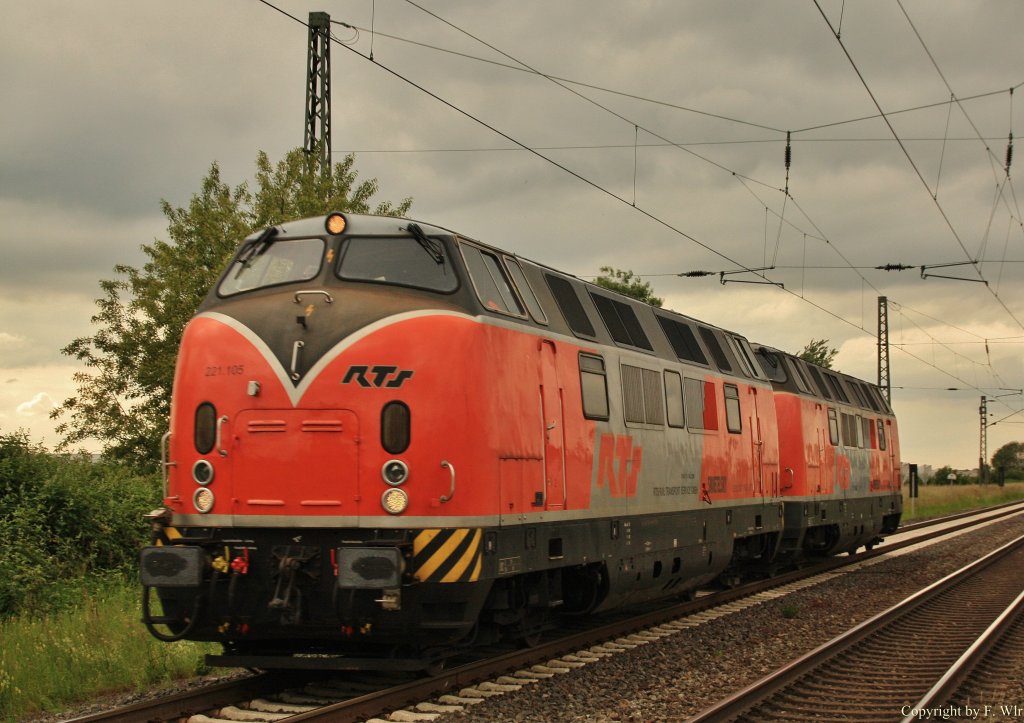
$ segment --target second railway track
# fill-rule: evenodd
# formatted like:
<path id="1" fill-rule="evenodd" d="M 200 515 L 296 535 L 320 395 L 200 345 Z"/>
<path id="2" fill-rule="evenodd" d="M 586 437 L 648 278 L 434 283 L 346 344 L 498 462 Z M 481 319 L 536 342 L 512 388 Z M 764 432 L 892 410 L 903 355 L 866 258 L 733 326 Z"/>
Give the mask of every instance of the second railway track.
<path id="1" fill-rule="evenodd" d="M 1024 568 L 1024 537 L 1020 537 L 928 587 L 700 714 L 694 721 L 834 720 L 889 721 L 902 718 L 914 720 L 920 710 L 941 710 L 949 698 L 942 694 L 927 695 L 954 666 L 970 659 L 965 654 L 1001 614 L 1019 603 L 1024 582 L 1019 571 Z"/>

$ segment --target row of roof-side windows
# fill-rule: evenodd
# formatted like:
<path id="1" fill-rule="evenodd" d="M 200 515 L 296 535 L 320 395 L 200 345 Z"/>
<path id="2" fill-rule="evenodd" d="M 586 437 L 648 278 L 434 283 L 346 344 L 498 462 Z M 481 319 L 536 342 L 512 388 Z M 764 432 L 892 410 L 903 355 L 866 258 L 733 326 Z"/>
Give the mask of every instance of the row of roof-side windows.
<path id="1" fill-rule="evenodd" d="M 887 410 L 876 389 L 867 384 L 848 379 L 842 380 L 835 374 L 784 356 L 787 372 L 777 368 L 767 369 L 759 362 L 765 355 L 757 356 L 743 337 L 671 317 L 663 313 L 654 313 L 678 360 L 710 367 L 704 348 L 708 350 L 717 368 L 726 373 L 738 373 L 753 379 L 783 381 L 790 375 L 802 392 L 880 412 Z M 548 324 L 548 319 L 517 259 L 506 255 L 500 258 L 495 253 L 462 241 L 460 247 L 475 290 L 482 303 L 490 310 L 522 318 L 532 317 L 539 324 Z M 609 296 L 589 290 L 591 299 L 614 341 L 618 344 L 652 352 L 653 347 L 632 306 Z M 596 339 L 594 326 L 573 285 L 568 279 L 548 273 L 544 275 L 554 298 L 573 333 L 584 338 Z M 639 407 L 635 403 L 630 421 L 640 421 Z M 644 388 L 641 380 L 637 389 Z"/>
<path id="2" fill-rule="evenodd" d="M 680 428 L 717 430 L 719 425 L 717 406 L 714 400 L 716 386 L 713 382 L 690 378 L 672 370 L 659 371 L 627 364 L 620 364 L 622 384 L 623 416 L 626 423 Z M 886 450 L 887 443 L 884 420 L 848 413 L 829 407 L 827 413 L 830 443 L 834 446 Z M 581 352 L 579 360 L 583 410 L 586 419 L 609 420 L 610 412 L 607 372 L 603 357 Z M 738 384 L 724 383 L 722 388 L 727 430 L 731 433 L 742 433 L 742 415 Z"/>
<path id="3" fill-rule="evenodd" d="M 708 352 L 719 370 L 761 380 L 766 379 L 747 340 L 742 337 L 655 312 L 656 317 L 671 347 L 680 361 L 709 366 Z M 634 309 L 631 305 L 596 291 L 588 289 L 588 294 L 612 339 L 616 344 L 646 351 L 653 351 L 653 346 Z M 597 338 L 594 325 L 572 282 L 548 272 L 545 277 L 554 298 L 571 331 L 577 336 L 593 340 Z"/>
<path id="4" fill-rule="evenodd" d="M 674 370 L 659 371 L 628 364 L 620 364 L 622 384 L 623 416 L 626 423 L 680 428 L 717 430 L 719 425 L 717 406 L 714 400 L 716 385 L 712 382 L 686 377 Z M 886 450 L 887 443 L 884 420 L 848 413 L 829 407 L 827 413 L 830 443 L 834 446 Z M 600 355 L 580 353 L 579 364 L 584 416 L 589 419 L 609 420 L 610 409 L 605 361 Z M 742 433 L 742 415 L 738 384 L 724 383 L 722 388 L 727 430 L 731 433 Z"/>
<path id="5" fill-rule="evenodd" d="M 760 359 L 765 359 L 769 365 L 775 365 L 770 376 L 773 381 L 784 383 L 791 377 L 802 393 L 823 397 L 828 400 L 851 404 L 880 413 L 889 411 L 877 388 L 870 384 L 849 378 L 842 379 L 834 373 L 792 357 L 768 352 L 762 349 L 758 355 Z M 785 369 L 779 369 L 778 364 L 779 357 L 784 360 Z"/>

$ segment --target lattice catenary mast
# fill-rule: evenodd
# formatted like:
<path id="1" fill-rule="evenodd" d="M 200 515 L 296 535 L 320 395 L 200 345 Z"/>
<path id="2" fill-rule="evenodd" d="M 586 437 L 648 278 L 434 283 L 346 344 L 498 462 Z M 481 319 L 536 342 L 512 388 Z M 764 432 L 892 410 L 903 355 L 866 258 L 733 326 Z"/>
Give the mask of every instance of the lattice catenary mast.
<path id="1" fill-rule="evenodd" d="M 305 115 L 305 125 L 304 150 L 309 157 L 316 152 L 319 144 L 321 168 L 325 173 L 330 174 L 331 166 L 331 136 L 330 21 L 329 14 L 322 12 L 310 12 L 309 20 Z"/>
<path id="2" fill-rule="evenodd" d="M 878 301 L 878 385 L 884 393 L 886 401 L 891 404 L 891 387 L 889 357 L 889 338 L 888 329 L 887 296 L 879 296 Z"/>
<path id="3" fill-rule="evenodd" d="M 987 466 L 987 397 L 982 395 L 980 399 L 980 405 L 979 409 L 980 417 L 980 434 L 979 457 L 979 481 L 983 484 L 988 483 Z"/>

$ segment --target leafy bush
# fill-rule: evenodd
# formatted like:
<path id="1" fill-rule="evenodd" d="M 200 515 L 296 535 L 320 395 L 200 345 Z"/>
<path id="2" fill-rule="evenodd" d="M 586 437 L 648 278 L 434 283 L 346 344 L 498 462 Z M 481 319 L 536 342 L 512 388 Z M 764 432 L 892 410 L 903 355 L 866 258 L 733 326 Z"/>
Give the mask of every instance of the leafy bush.
<path id="1" fill-rule="evenodd" d="M 86 455 L 54 455 L 29 441 L 25 433 L 0 434 L 0 617 L 19 612 L 38 612 L 60 609 L 74 603 L 78 595 L 68 592 L 64 580 L 109 572 L 127 572 L 133 569 L 138 547 L 145 542 L 147 529 L 141 515 L 159 503 L 159 480 L 150 476 L 141 476 L 116 463 L 97 461 Z"/>

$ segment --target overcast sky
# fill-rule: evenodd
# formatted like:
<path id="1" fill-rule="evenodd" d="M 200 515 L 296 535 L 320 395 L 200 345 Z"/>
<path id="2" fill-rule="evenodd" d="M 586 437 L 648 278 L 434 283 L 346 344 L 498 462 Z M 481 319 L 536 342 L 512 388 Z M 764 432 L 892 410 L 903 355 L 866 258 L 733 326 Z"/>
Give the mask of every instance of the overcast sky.
<path id="1" fill-rule="evenodd" d="M 303 21 L 311 11 L 326 11 L 335 22 L 332 52 L 333 148 L 337 159 L 354 150 L 360 177 L 380 179 L 380 199 L 415 198 L 411 215 L 587 278 L 609 265 L 645 275 L 667 307 L 745 334 L 749 339 L 796 353 L 812 338 L 827 338 L 839 351 L 836 368 L 875 381 L 877 297 L 888 296 L 894 407 L 900 419 L 904 462 L 974 468 L 979 461 L 979 396 L 990 396 L 989 456 L 1005 442 L 1024 439 L 1021 389 L 1024 385 L 1024 236 L 1017 164 L 1006 179 L 1007 139 L 1021 134 L 1024 102 L 1009 91 L 1024 82 L 1024 4 L 1018 0 L 817 0 L 693 2 L 354 0 L 277 0 L 274 5 Z M 0 55 L 4 104 L 0 152 L 0 432 L 25 428 L 37 442 L 56 443 L 48 411 L 74 391 L 75 364 L 59 350 L 77 336 L 89 335 L 101 278 L 112 278 L 115 263 L 141 264 L 139 245 L 168 237 L 160 200 L 184 207 L 215 160 L 232 186 L 251 179 L 258 150 L 276 160 L 303 142 L 307 28 L 258 0 L 179 0 L 59 2 L 1 0 Z M 770 267 L 766 279 L 785 285 L 721 283 L 718 273 Z M 919 266 L 979 261 L 927 271 L 965 279 L 922 278 Z M 727 281 L 764 281 L 753 273 L 729 273 Z M 918 267 L 900 272 L 872 268 L 897 262 Z M 787 131 L 791 133 L 792 161 L 788 174 L 784 163 Z M 676 276 L 695 269 L 716 272 L 702 279 Z"/>

